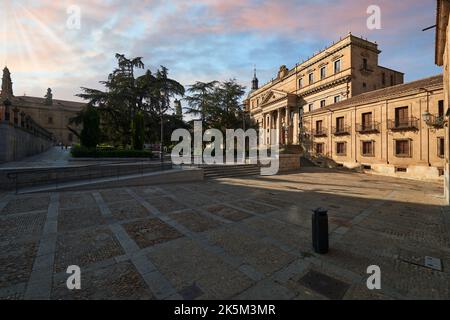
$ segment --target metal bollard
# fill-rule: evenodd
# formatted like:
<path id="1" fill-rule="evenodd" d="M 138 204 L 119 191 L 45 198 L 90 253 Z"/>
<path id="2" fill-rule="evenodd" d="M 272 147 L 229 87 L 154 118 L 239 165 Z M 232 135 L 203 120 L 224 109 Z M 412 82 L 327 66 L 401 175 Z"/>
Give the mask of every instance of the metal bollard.
<path id="1" fill-rule="evenodd" d="M 329 245 L 328 222 L 328 211 L 322 208 L 317 208 L 319 209 L 313 210 L 312 221 L 312 233 L 313 247 L 315 252 L 319 254 L 324 254 L 328 253 L 329 249 Z"/>

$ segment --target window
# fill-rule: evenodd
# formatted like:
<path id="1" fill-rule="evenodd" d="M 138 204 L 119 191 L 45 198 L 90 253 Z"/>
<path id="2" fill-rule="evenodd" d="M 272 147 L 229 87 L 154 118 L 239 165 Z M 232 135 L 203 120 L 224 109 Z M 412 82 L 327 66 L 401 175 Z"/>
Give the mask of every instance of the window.
<path id="1" fill-rule="evenodd" d="M 382 86 L 385 86 L 386 84 L 386 75 L 383 71 L 382 76 Z"/>
<path id="2" fill-rule="evenodd" d="M 290 111 L 289 117 L 291 121 L 292 120 L 294 119 L 294 111 Z"/>
<path id="3" fill-rule="evenodd" d="M 438 157 L 443 158 L 444 158 L 445 154 L 445 139 L 442 137 L 438 137 L 437 140 L 438 140 L 437 143 Z"/>
<path id="4" fill-rule="evenodd" d="M 73 135 L 74 134 L 70 133 L 68 135 L 68 141 L 71 142 L 73 141 Z"/>
<path id="5" fill-rule="evenodd" d="M 362 84 L 363 88 L 366 88 L 367 86 L 367 84 L 365 82 Z"/>
<path id="6" fill-rule="evenodd" d="M 395 109 L 395 126 L 398 127 L 408 125 L 408 107 L 401 107 Z"/>
<path id="7" fill-rule="evenodd" d="M 344 130 L 344 117 L 340 117 L 336 118 L 336 132 L 340 132 Z"/>
<path id="8" fill-rule="evenodd" d="M 314 82 L 314 74 L 312 73 L 310 73 L 308 77 L 309 77 L 309 84 L 313 84 Z"/>
<path id="9" fill-rule="evenodd" d="M 373 157 L 374 155 L 374 141 L 362 141 L 361 150 L 362 156 L 369 157 Z"/>
<path id="10" fill-rule="evenodd" d="M 334 63 L 334 71 L 335 73 L 339 73 L 341 70 L 341 60 L 336 60 Z"/>
<path id="11" fill-rule="evenodd" d="M 320 107 L 323 108 L 326 106 L 326 100 L 321 100 L 320 103 Z"/>
<path id="12" fill-rule="evenodd" d="M 53 117 L 48 117 L 48 124 L 53 124 Z"/>
<path id="13" fill-rule="evenodd" d="M 299 81 L 299 88 L 303 88 L 303 78 L 300 78 Z"/>
<path id="14" fill-rule="evenodd" d="M 362 126 L 363 130 L 366 130 L 371 128 L 372 122 L 372 113 L 370 112 L 368 113 L 363 113 L 362 116 Z"/>
<path id="15" fill-rule="evenodd" d="M 363 70 L 368 70 L 368 62 L 366 58 L 364 58 L 363 61 Z"/>
<path id="16" fill-rule="evenodd" d="M 322 120 L 318 120 L 317 122 L 316 120 L 316 132 L 318 133 L 322 132 L 322 128 L 323 128 L 322 126 L 323 122 Z"/>
<path id="17" fill-rule="evenodd" d="M 406 139 L 401 139 L 403 140 L 395 140 L 395 156 L 400 157 L 411 157 L 411 141 Z"/>
<path id="18" fill-rule="evenodd" d="M 341 98 L 340 100 L 340 96 L 335 96 L 334 99 L 334 103 L 336 103 L 340 102 Z"/>
<path id="19" fill-rule="evenodd" d="M 321 155 L 324 153 L 324 144 L 322 143 L 318 143 L 315 148 L 316 154 Z"/>
<path id="20" fill-rule="evenodd" d="M 308 105 L 309 112 L 311 112 L 313 109 L 313 104 L 312 103 Z"/>
<path id="21" fill-rule="evenodd" d="M 394 81 L 394 75 L 391 75 L 390 78 L 390 82 L 391 86 L 394 86 L 395 82 Z"/>
<path id="22" fill-rule="evenodd" d="M 346 155 L 346 142 L 337 142 L 336 145 L 336 154 L 342 156 Z"/>
<path id="23" fill-rule="evenodd" d="M 439 100 L 438 105 L 438 116 L 440 117 L 444 117 L 444 102 L 443 100 Z"/>
<path id="24" fill-rule="evenodd" d="M 326 76 L 326 68 L 325 66 L 321 68 L 320 71 L 320 77 L 322 81 Z"/>

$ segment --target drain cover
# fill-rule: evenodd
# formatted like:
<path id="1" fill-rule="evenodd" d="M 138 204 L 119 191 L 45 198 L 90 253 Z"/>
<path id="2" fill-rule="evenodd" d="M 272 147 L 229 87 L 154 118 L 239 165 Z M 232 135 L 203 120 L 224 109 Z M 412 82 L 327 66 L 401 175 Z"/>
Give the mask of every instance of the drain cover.
<path id="1" fill-rule="evenodd" d="M 426 256 L 425 259 L 425 266 L 432 269 L 439 271 L 442 271 L 442 264 L 440 259 L 432 257 Z"/>
<path id="2" fill-rule="evenodd" d="M 193 300 L 199 297 L 203 294 L 203 291 L 194 283 L 193 285 L 186 287 L 179 292 L 179 293 L 183 298 L 185 300 Z"/>
<path id="3" fill-rule="evenodd" d="M 332 300 L 341 300 L 344 296 L 348 289 L 349 289 L 350 285 L 337 279 L 331 277 L 322 273 L 311 270 L 304 276 L 300 279 L 299 283 L 304 286 Z"/>

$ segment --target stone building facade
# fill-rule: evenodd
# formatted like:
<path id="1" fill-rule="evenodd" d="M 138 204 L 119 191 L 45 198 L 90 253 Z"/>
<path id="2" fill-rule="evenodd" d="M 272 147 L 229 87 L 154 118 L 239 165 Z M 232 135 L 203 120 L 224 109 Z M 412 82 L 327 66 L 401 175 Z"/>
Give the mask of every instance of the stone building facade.
<path id="1" fill-rule="evenodd" d="M 253 83 L 252 90 L 244 103 L 247 111 L 258 124 L 260 129 L 264 130 L 264 144 L 269 145 L 274 143 L 268 133 L 268 129 L 279 129 L 279 137 L 275 138 L 282 144 L 299 144 L 300 130 L 299 124 L 302 113 L 314 111 L 363 93 L 403 83 L 403 73 L 380 66 L 378 62 L 380 51 L 377 44 L 355 36 L 350 33 L 344 38 L 300 64 L 289 70 L 286 66 L 281 66 L 276 78 L 259 88 L 256 74 Z"/>
<path id="2" fill-rule="evenodd" d="M 445 194 L 447 203 L 450 203 L 450 160 L 449 162 L 450 154 L 450 131 L 448 125 L 449 116 L 448 112 L 450 105 L 450 71 L 449 67 L 450 55 L 450 43 L 449 39 L 450 33 L 449 25 L 450 19 L 450 0 L 437 0 L 436 29 L 435 56 L 435 63 L 438 65 L 443 67 L 443 80 L 444 83 L 443 88 L 444 106 L 446 114 L 446 118 L 445 135 L 446 139 L 445 152 L 445 173 L 444 178 Z"/>
<path id="3" fill-rule="evenodd" d="M 437 76 L 404 84 L 404 74 L 378 65 L 378 58 L 380 53 L 377 44 L 350 34 L 336 43 L 290 70 L 282 65 L 276 79 L 259 88 L 256 74 L 253 80 L 252 90 L 244 103 L 247 111 L 262 131 L 262 145 L 269 145 L 277 142 L 283 145 L 298 145 L 305 155 L 327 165 L 362 169 L 374 173 L 418 179 L 441 179 L 445 172 L 446 146 L 448 142 L 445 123 L 446 104 L 444 99 L 443 76 Z M 278 129 L 278 136 L 274 137 L 270 135 L 270 129 Z"/>
<path id="4" fill-rule="evenodd" d="M 303 134 L 304 147 L 310 156 L 332 165 L 354 168 L 358 167 L 372 173 L 421 179 L 438 179 L 444 175 L 445 141 L 445 116 L 443 86 L 443 77 L 439 75 L 405 84 L 365 93 L 322 109 L 318 109 L 304 114 L 303 119 Z"/>
<path id="5" fill-rule="evenodd" d="M 30 118 L 40 127 L 51 133 L 55 142 L 70 145 L 78 142 L 77 137 L 68 130 L 69 120 L 75 116 L 86 104 L 81 103 L 54 99 L 50 89 L 47 90 L 47 93 L 43 98 L 27 96 L 14 96 L 13 91 L 13 85 L 10 72 L 6 66 L 3 71 L 2 84 L 2 90 L 0 94 L 2 107 L 5 108 L 4 104 L 7 100 L 8 108 L 12 110 L 17 110 L 17 118 L 26 117 Z"/>

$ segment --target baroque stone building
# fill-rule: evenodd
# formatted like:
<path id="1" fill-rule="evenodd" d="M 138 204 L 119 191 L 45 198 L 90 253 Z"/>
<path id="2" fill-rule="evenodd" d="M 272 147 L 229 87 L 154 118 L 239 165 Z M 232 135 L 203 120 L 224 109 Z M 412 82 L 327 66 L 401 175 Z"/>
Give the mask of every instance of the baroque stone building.
<path id="1" fill-rule="evenodd" d="M 6 66 L 3 71 L 2 84 L 2 90 L 0 94 L 2 105 L 7 100 L 8 108 L 17 113 L 16 117 L 18 118 L 26 116 L 30 118 L 39 126 L 51 133 L 55 142 L 69 145 L 78 142 L 76 137 L 68 130 L 69 120 L 77 114 L 85 105 L 83 103 L 68 101 L 53 99 L 51 89 L 47 89 L 47 93 L 43 98 L 27 96 L 15 96 L 13 92 L 13 84 L 9 70 Z"/>
<path id="2" fill-rule="evenodd" d="M 376 173 L 417 178 L 438 179 L 443 175 L 444 161 L 443 149 L 445 144 L 443 119 L 444 115 L 443 85 L 441 76 L 424 79 L 403 85 L 403 73 L 380 66 L 378 62 L 380 51 L 377 44 L 350 34 L 344 38 L 290 70 L 282 65 L 275 80 L 259 88 L 256 76 L 253 80 L 252 90 L 244 103 L 247 111 L 263 132 L 263 144 L 268 145 L 278 142 L 283 145 L 299 145 L 307 157 L 317 158 L 329 165 L 361 168 Z M 278 129 L 278 134 L 275 138 L 270 136 L 270 129 Z"/>

